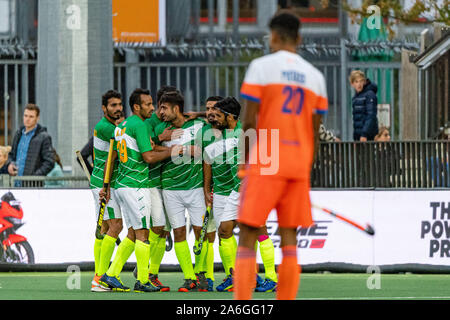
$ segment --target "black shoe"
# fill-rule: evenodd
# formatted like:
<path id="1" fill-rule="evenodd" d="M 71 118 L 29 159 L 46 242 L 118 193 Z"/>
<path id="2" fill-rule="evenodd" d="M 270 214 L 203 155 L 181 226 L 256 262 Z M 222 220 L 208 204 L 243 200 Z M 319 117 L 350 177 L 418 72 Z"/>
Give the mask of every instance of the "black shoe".
<path id="1" fill-rule="evenodd" d="M 185 281 L 183 285 L 177 290 L 180 292 L 196 292 L 198 291 L 198 287 L 197 282 L 196 280 L 189 279 L 185 279 Z"/>
<path id="2" fill-rule="evenodd" d="M 198 286 L 198 291 L 203 292 L 207 292 L 208 290 L 209 285 L 205 275 L 206 272 L 201 272 L 196 274 L 197 278 Z"/>
<path id="3" fill-rule="evenodd" d="M 155 287 L 149 280 L 147 283 L 143 284 L 138 280 L 137 280 L 134 287 L 134 292 L 158 292 L 161 290 L 157 287 Z"/>

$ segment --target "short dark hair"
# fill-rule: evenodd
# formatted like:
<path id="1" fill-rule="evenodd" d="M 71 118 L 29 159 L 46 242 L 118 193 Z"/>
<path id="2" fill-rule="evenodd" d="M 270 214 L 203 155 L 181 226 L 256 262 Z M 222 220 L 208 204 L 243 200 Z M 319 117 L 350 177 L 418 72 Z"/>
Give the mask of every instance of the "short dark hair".
<path id="1" fill-rule="evenodd" d="M 299 35 L 299 30 L 301 25 L 299 17 L 292 12 L 288 10 L 281 10 L 273 16 L 269 23 L 270 30 L 277 32 L 283 41 L 295 42 Z"/>
<path id="2" fill-rule="evenodd" d="M 160 103 L 169 103 L 173 105 L 178 105 L 181 113 L 185 112 L 184 111 L 184 98 L 182 94 L 178 91 L 174 92 L 168 92 L 163 94 L 160 100 Z"/>
<path id="3" fill-rule="evenodd" d="M 136 88 L 131 94 L 129 98 L 129 104 L 132 112 L 134 112 L 134 104 L 141 105 L 141 95 L 150 95 L 150 91 L 146 89 L 138 88 Z"/>
<path id="4" fill-rule="evenodd" d="M 240 115 L 241 107 L 240 103 L 233 97 L 228 97 L 220 101 L 215 104 L 215 108 L 219 110 L 221 112 L 227 115 L 230 114 L 232 115 L 234 119 L 238 119 L 239 115 Z"/>
<path id="5" fill-rule="evenodd" d="M 222 96 L 211 96 L 206 99 L 206 103 L 210 101 L 212 101 L 216 102 L 220 101 L 224 99 Z"/>
<path id="6" fill-rule="evenodd" d="M 25 106 L 24 110 L 29 110 L 34 111 L 36 112 L 36 116 L 39 117 L 40 113 L 40 110 L 39 108 L 36 104 L 32 104 L 30 103 Z"/>
<path id="7" fill-rule="evenodd" d="M 103 94 L 102 99 L 102 105 L 106 107 L 108 104 L 108 100 L 112 98 L 122 99 L 122 96 L 118 91 L 114 90 L 108 90 L 107 92 Z"/>
<path id="8" fill-rule="evenodd" d="M 157 101 L 158 102 L 159 102 L 163 94 L 169 92 L 177 92 L 178 90 L 175 86 L 165 85 L 158 90 L 156 95 Z"/>

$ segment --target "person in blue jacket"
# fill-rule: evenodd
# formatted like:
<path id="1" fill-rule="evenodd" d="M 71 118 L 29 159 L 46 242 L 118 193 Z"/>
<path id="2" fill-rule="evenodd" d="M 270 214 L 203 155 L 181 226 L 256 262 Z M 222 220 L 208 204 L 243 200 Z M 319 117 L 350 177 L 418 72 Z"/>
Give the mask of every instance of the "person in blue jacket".
<path id="1" fill-rule="evenodd" d="M 352 99 L 353 128 L 354 130 L 353 135 L 354 141 L 368 141 L 373 140 L 378 133 L 377 104 L 377 85 L 366 78 L 364 73 L 359 70 L 353 70 L 350 75 L 350 81 L 351 85 L 355 90 L 355 94 Z"/>

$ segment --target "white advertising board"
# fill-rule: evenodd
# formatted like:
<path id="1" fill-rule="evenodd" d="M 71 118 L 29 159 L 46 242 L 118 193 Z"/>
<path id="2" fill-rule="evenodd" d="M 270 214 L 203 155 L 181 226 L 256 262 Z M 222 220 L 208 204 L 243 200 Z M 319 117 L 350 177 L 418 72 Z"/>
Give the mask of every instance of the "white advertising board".
<path id="1" fill-rule="evenodd" d="M 375 228 L 375 236 L 372 237 L 348 224 L 318 209 L 313 209 L 314 227 L 298 230 L 298 251 L 299 263 L 303 265 L 328 262 L 367 265 L 385 265 L 410 263 L 438 265 L 450 265 L 450 191 L 311 191 L 311 201 L 319 207 L 327 208 L 352 220 L 365 227 L 368 222 Z M 37 190 L 13 189 L 13 194 L 23 207 L 25 225 L 16 232 L 26 237 L 33 248 L 36 263 L 72 263 L 93 261 L 93 249 L 95 225 L 95 215 L 92 195 L 90 190 Z M 269 234 L 274 243 L 276 265 L 281 262 L 280 238 L 276 221 L 276 210 L 269 215 L 267 225 Z M 163 264 L 178 264 L 174 249 L 164 255 Z M 215 248 L 215 261 L 220 262 L 217 238 Z M 189 247 L 193 246 L 194 238 L 191 232 L 188 237 Z M 121 235 L 121 239 L 127 235 L 125 227 Z M 128 261 L 135 261 L 134 253 Z M 0 196 L 9 191 L 1 190 Z M 258 263 L 263 262 L 258 254 Z"/>

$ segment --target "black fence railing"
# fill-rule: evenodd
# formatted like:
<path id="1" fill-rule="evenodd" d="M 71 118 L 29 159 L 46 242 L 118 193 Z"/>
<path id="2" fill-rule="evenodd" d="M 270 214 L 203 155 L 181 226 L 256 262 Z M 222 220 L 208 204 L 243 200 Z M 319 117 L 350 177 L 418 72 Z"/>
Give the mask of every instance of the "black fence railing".
<path id="1" fill-rule="evenodd" d="M 450 141 L 403 141 L 381 142 L 344 142 L 320 143 L 317 157 L 312 169 L 311 182 L 312 188 L 444 188 L 450 188 L 450 171 L 449 167 L 450 159 Z"/>

